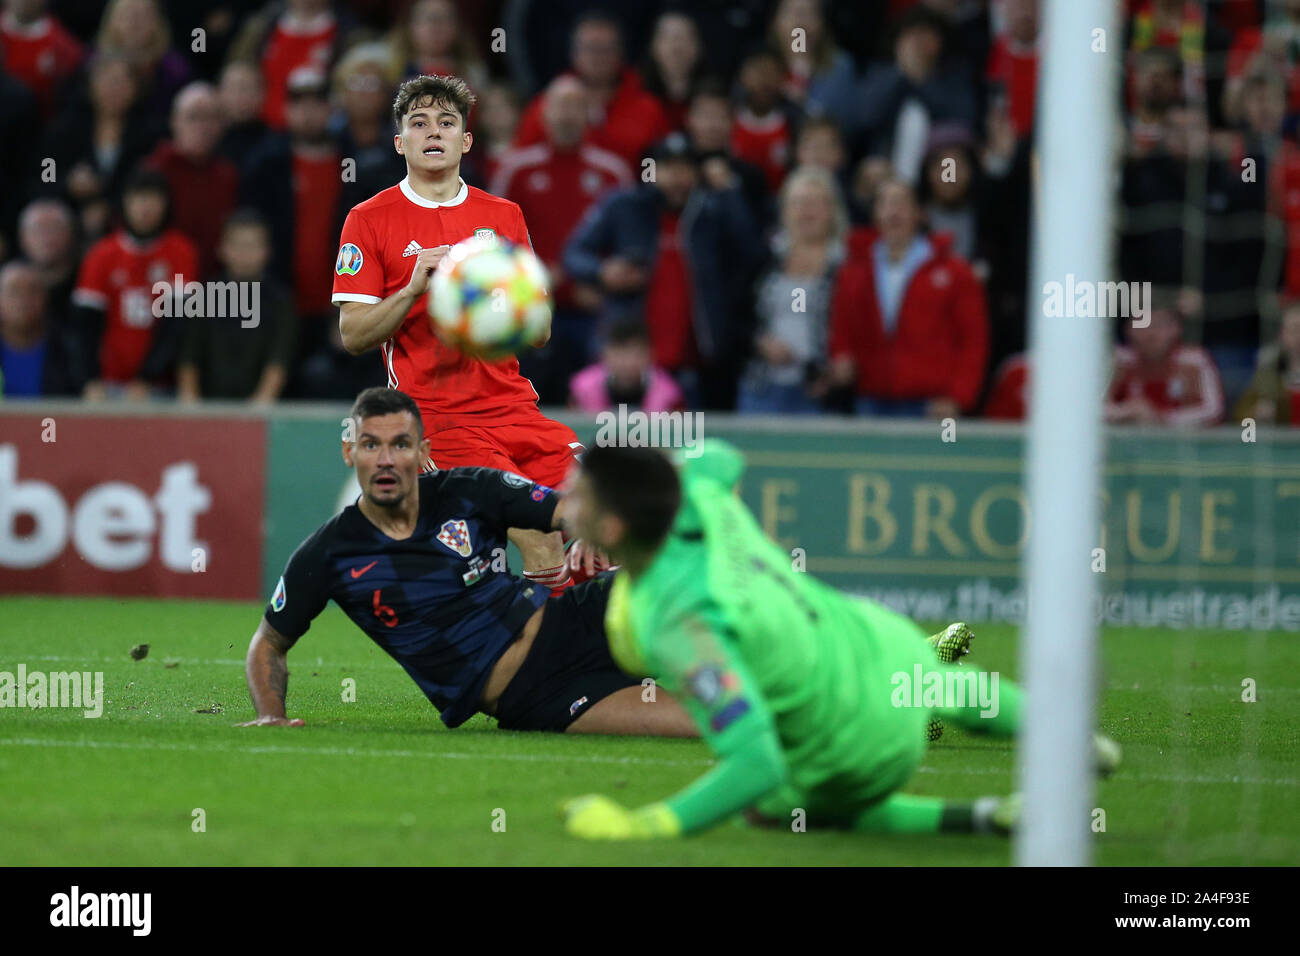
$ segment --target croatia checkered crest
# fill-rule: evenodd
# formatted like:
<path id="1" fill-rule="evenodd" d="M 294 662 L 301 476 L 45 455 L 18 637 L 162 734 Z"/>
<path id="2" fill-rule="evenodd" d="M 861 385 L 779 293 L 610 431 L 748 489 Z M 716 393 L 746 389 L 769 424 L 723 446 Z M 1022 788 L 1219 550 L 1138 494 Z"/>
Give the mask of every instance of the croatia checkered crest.
<path id="1" fill-rule="evenodd" d="M 493 238 L 473 237 L 452 247 L 440 262 L 432 278 L 427 302 L 434 330 L 442 340 L 470 356 L 490 360 L 499 359 L 533 345 L 547 330 L 551 315 L 549 283 L 545 268 L 528 248 Z"/>

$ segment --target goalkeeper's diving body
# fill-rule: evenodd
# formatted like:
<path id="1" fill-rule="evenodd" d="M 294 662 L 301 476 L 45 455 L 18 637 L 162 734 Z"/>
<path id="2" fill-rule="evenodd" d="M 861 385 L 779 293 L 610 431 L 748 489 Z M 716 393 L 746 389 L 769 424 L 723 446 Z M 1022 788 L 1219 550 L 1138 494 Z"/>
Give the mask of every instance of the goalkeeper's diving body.
<path id="1" fill-rule="evenodd" d="M 577 531 L 621 565 L 610 596 L 605 624 L 614 658 L 626 672 L 652 674 L 686 708 L 718 759 L 718 765 L 679 793 L 634 811 L 594 794 L 564 804 L 568 832 L 594 840 L 667 837 L 698 832 L 745 811 L 751 822 L 787 826 L 802 816 L 806 826 L 881 832 L 1008 832 L 1017 820 L 1019 800 L 992 796 L 965 802 L 899 793 L 924 758 L 927 725 L 935 715 L 970 730 L 1009 738 L 1016 733 L 1022 714 L 1022 691 L 1007 680 L 997 681 L 994 705 L 973 695 L 957 695 L 934 708 L 899 687 L 920 675 L 956 676 L 967 687 L 979 682 L 980 671 L 943 662 L 915 623 L 877 604 L 845 595 L 793 568 L 788 556 L 767 539 L 734 491 L 744 466 L 740 454 L 724 443 L 708 442 L 702 455 L 677 467 L 653 448 L 589 448 L 567 494 L 568 516 Z"/>

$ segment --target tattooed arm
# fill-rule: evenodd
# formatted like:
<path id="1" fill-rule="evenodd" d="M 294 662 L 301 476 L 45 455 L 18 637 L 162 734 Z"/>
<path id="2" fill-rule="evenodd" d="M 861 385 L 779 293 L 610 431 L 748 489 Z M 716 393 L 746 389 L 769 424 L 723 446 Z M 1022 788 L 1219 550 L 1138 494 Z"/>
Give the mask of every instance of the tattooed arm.
<path id="1" fill-rule="evenodd" d="M 302 719 L 287 720 L 285 706 L 288 680 L 287 651 L 293 642 L 279 632 L 264 618 L 250 643 L 246 658 L 246 679 L 258 718 L 238 726 L 278 725 L 283 726 L 303 726 Z"/>

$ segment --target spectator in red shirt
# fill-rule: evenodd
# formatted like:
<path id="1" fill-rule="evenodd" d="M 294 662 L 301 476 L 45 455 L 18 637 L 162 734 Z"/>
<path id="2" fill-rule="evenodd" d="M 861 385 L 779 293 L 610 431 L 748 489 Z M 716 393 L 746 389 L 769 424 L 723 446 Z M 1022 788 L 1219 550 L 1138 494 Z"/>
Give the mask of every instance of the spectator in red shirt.
<path id="1" fill-rule="evenodd" d="M 875 214 L 877 231 L 860 230 L 851 236 L 848 260 L 839 275 L 833 301 L 830 351 L 834 381 L 856 386 L 855 410 L 860 414 L 925 415 L 935 418 L 954 417 L 975 405 L 983 378 L 990 343 L 984 289 L 966 262 L 951 253 L 949 240 L 943 235 L 927 236 L 922 227 L 922 214 L 911 186 L 896 178 L 879 187 Z"/>
<path id="2" fill-rule="evenodd" d="M 647 146 L 669 132 L 668 120 L 656 98 L 644 90 L 635 72 L 625 64 L 621 32 L 618 23 L 606 15 L 593 13 L 579 19 L 572 33 L 571 58 L 572 71 L 587 88 L 589 116 L 586 141 L 619 155 L 630 165 L 637 164 Z M 543 96 L 539 95 L 525 109 L 514 144 L 523 147 L 541 141 L 545 134 L 542 120 Z"/>
<path id="3" fill-rule="evenodd" d="M 47 117 L 54 112 L 55 94 L 60 84 L 75 73 L 85 54 L 84 47 L 58 20 L 48 14 L 49 0 L 4 0 L 3 12 L 0 17 L 0 58 L 6 71 L 24 83 L 35 94 L 40 111 Z"/>
<path id="4" fill-rule="evenodd" d="M 1153 424 L 1204 427 L 1218 423 L 1224 415 L 1224 399 L 1217 368 L 1206 349 L 1182 344 L 1183 318 L 1172 301 L 1159 299 L 1149 307 L 1147 316 L 1129 320 L 1125 326 L 1126 344 L 1115 347 L 1114 369 L 1105 407 L 1106 422 L 1120 424 Z"/>
<path id="5" fill-rule="evenodd" d="M 171 29 L 158 0 L 110 0 L 104 12 L 96 42 L 96 54 L 114 54 L 125 58 L 131 66 L 139 85 L 140 99 L 152 114 L 166 114 L 176 93 L 191 79 L 192 72 L 185 57 L 172 48 Z"/>
<path id="6" fill-rule="evenodd" d="M 194 246 L 182 233 L 167 226 L 169 196 L 166 179 L 156 170 L 143 169 L 134 174 L 125 186 L 122 204 L 123 228 L 94 244 L 83 261 L 74 294 L 74 327 L 81 341 L 75 355 L 80 364 L 73 379 L 84 384 L 83 396 L 92 401 L 120 395 L 133 399 L 147 398 L 152 385 L 167 384 L 180 342 L 181 318 L 155 315 L 154 305 L 161 293 L 154 291 L 159 282 L 172 287 L 179 275 L 182 289 L 185 283 L 197 279 L 198 258 Z"/>
<path id="7" fill-rule="evenodd" d="M 351 25 L 351 21 L 336 14 L 330 0 L 275 0 L 246 21 L 231 46 L 229 60 L 255 62 L 260 66 L 266 85 L 263 119 L 272 129 L 281 130 L 286 127 L 286 94 L 288 79 L 298 68 L 307 67 L 326 72 L 335 60 Z"/>
<path id="8" fill-rule="evenodd" d="M 580 81 L 567 74 L 553 80 L 544 95 L 543 118 L 546 140 L 532 146 L 512 149 L 503 158 L 487 191 L 519 203 L 529 224 L 533 249 L 551 271 L 556 302 L 562 306 L 573 304 L 571 287 L 559 269 L 564 243 L 585 212 L 611 187 L 631 185 L 633 170 L 617 155 L 583 141 L 586 124 L 586 91 Z"/>
<path id="9" fill-rule="evenodd" d="M 1261 349 L 1258 358 L 1258 368 L 1249 386 L 1237 405 L 1235 416 L 1238 420 L 1251 417 L 1263 424 L 1277 424 L 1300 427 L 1300 302 L 1293 302 L 1283 312 L 1281 326 L 1277 342 Z"/>
<path id="10" fill-rule="evenodd" d="M 205 81 L 195 81 L 179 92 L 174 101 L 171 116 L 172 139 L 159 145 L 145 163 L 161 171 L 168 181 L 172 198 L 172 224 L 194 242 L 199 253 L 201 277 L 210 278 L 218 267 L 216 252 L 225 218 L 235 209 L 239 186 L 237 170 L 233 162 L 217 154 L 216 150 L 222 133 L 222 112 L 216 89 Z"/>
<path id="11" fill-rule="evenodd" d="M 341 157 L 328 129 L 330 109 L 326 74 L 306 66 L 290 75 L 286 105 L 287 133 L 275 137 L 249 164 L 242 190 L 243 204 L 261 211 L 271 225 L 273 260 L 272 272 L 293 291 L 295 304 L 300 320 L 304 355 L 324 345 L 338 313 L 331 304 L 333 271 L 343 213 L 342 207 Z"/>
<path id="12" fill-rule="evenodd" d="M 763 171 L 772 192 L 779 190 L 789 164 L 791 147 L 798 116 L 797 108 L 785 97 L 782 90 L 783 64 L 779 56 L 770 50 L 754 52 L 742 62 L 739 73 L 740 104 L 735 113 L 732 132 L 732 151 L 735 156 L 756 166 Z"/>
<path id="13" fill-rule="evenodd" d="M 547 140 L 535 145 L 513 149 L 503 157 L 487 191 L 518 203 L 530 228 L 532 247 L 550 271 L 555 305 L 551 340 L 546 346 L 521 357 L 521 367 L 537 389 L 543 403 L 564 402 L 569 377 L 591 359 L 592 321 L 575 296 L 575 287 L 563 273 L 561 259 L 565 242 L 588 209 L 611 188 L 631 185 L 632 171 L 619 156 L 582 141 L 586 123 L 586 92 L 581 82 L 569 74 L 555 78 L 545 93 L 543 116 Z"/>
<path id="14" fill-rule="evenodd" d="M 1004 99 L 1006 110 L 1017 135 L 1023 137 L 1030 135 L 1033 124 L 1038 65 L 1038 43 L 1039 29 L 1038 0 L 1005 0 L 1003 11 L 1005 30 L 994 39 L 989 55 L 986 73 L 993 97 Z"/>
<path id="15" fill-rule="evenodd" d="M 1023 421 L 1027 418 L 1030 398 L 1030 363 L 1027 353 L 1016 353 L 1003 361 L 996 371 L 983 412 L 984 417 L 993 420 Z"/>
<path id="16" fill-rule="evenodd" d="M 702 72 L 702 49 L 698 27 L 690 15 L 683 11 L 666 11 L 656 21 L 650 43 L 648 59 L 641 72 L 646 90 L 657 98 L 664 111 L 670 130 L 680 130 L 684 128 L 688 107 Z"/>

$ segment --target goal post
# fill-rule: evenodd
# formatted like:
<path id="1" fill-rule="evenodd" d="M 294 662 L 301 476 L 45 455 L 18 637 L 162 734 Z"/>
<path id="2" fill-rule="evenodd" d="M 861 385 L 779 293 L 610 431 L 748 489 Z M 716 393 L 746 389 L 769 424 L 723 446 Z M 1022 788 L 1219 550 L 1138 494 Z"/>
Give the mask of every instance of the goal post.
<path id="1" fill-rule="evenodd" d="M 1019 751 L 1018 779 L 1025 803 L 1015 854 L 1019 866 L 1086 866 L 1091 860 L 1092 752 L 1097 665 L 1096 581 L 1090 567 L 1091 550 L 1098 545 L 1100 480 L 1103 436 L 1101 416 L 1110 320 L 1095 313 L 1092 317 L 1050 317 L 1044 306 L 1046 284 L 1111 279 L 1117 94 L 1124 53 L 1118 0 L 1046 0 L 1041 5 L 1045 19 L 1037 100 L 1037 144 L 1032 276 L 1029 297 L 1032 382 L 1026 459 L 1030 525 L 1024 568 L 1028 599 L 1020 646 L 1021 671 L 1027 694 Z"/>

